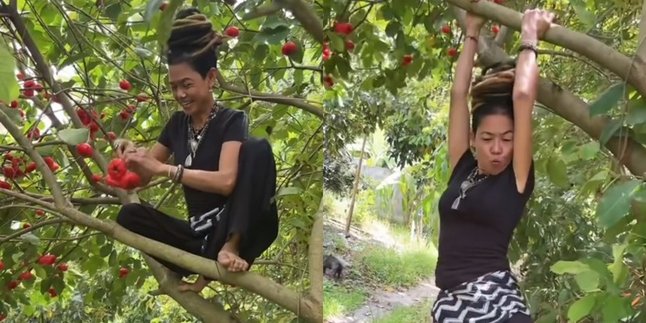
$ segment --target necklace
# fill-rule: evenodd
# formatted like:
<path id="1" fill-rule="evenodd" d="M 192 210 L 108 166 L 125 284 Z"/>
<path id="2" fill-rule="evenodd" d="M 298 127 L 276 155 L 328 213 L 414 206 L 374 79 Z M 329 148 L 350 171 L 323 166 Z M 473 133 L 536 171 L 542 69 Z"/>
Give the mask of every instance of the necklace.
<path id="1" fill-rule="evenodd" d="M 460 193 L 453 203 L 450 209 L 458 210 L 460 203 L 466 196 L 466 192 L 484 180 L 489 177 L 489 175 L 485 175 L 481 177 L 478 177 L 478 167 L 476 166 L 470 173 L 465 180 L 461 183 L 460 188 Z"/>
<path id="2" fill-rule="evenodd" d="M 186 167 L 192 167 L 192 162 L 195 157 L 196 153 L 203 138 L 207 130 L 211 120 L 215 118 L 219 110 L 215 103 L 214 106 L 211 110 L 208 117 L 205 125 L 201 129 L 197 130 L 193 129 L 192 124 L 190 117 L 188 117 L 188 142 L 189 152 L 185 160 L 184 165 Z"/>

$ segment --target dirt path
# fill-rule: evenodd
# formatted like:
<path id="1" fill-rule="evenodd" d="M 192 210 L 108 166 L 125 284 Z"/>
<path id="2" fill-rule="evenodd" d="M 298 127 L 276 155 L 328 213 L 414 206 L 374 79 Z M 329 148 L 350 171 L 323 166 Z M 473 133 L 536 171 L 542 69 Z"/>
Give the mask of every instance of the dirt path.
<path id="1" fill-rule="evenodd" d="M 369 299 L 368 303 L 363 306 L 350 315 L 342 317 L 330 318 L 326 322 L 330 323 L 371 322 L 375 319 L 384 315 L 391 311 L 397 307 L 404 306 L 409 307 L 428 299 L 433 299 L 437 296 L 439 289 L 434 284 L 432 279 L 422 282 L 417 286 L 407 290 L 388 292 L 384 291 L 378 292 Z"/>

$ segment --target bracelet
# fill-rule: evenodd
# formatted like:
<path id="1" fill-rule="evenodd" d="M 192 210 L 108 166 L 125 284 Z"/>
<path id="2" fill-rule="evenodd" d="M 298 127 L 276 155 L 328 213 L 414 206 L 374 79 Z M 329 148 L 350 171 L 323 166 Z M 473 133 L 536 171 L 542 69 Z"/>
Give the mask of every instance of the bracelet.
<path id="1" fill-rule="evenodd" d="M 171 178 L 171 173 L 172 167 L 171 165 L 167 165 L 170 167 L 168 167 L 167 176 L 169 178 Z"/>
<path id="2" fill-rule="evenodd" d="M 474 40 L 477 44 L 478 42 L 478 38 L 476 36 L 468 35 L 467 34 L 466 39 L 470 39 Z"/>
<path id="3" fill-rule="evenodd" d="M 171 181 L 174 182 L 176 182 L 179 172 L 179 167 L 182 165 L 177 165 L 179 166 L 175 166 L 175 170 L 172 177 L 171 176 Z"/>
<path id="4" fill-rule="evenodd" d="M 181 180 L 183 173 L 184 169 L 182 165 L 181 164 L 177 166 L 177 170 L 173 179 L 173 183 L 174 182 L 178 183 L 182 181 Z"/>
<path id="5" fill-rule="evenodd" d="M 525 50 L 530 50 L 534 52 L 536 57 L 538 56 L 538 51 L 536 45 L 529 43 L 524 43 L 520 45 L 518 51 L 519 53 Z"/>

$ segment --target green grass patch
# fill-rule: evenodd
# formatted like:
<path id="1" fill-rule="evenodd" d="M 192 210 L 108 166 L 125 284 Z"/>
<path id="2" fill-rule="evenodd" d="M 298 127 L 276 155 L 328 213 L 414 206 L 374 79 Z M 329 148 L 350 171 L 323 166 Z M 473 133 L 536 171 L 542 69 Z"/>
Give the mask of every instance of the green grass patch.
<path id="1" fill-rule="evenodd" d="M 325 319 L 337 316 L 350 313 L 361 307 L 364 302 L 366 301 L 368 294 L 358 286 L 354 286 L 350 289 L 345 287 L 336 285 L 330 282 L 326 281 L 324 283 L 324 296 L 323 315 Z"/>
<path id="2" fill-rule="evenodd" d="M 430 312 L 432 304 L 431 300 L 409 307 L 400 307 L 396 308 L 392 311 L 386 315 L 373 321 L 373 323 L 389 323 L 412 322 L 429 323 L 432 321 L 430 316 Z"/>
<path id="3" fill-rule="evenodd" d="M 368 246 L 361 253 L 357 258 L 361 267 L 361 271 L 368 273 L 376 280 L 389 286 L 404 287 L 408 287 L 416 284 L 422 279 L 432 276 L 434 273 L 436 262 L 436 253 L 434 249 L 428 249 L 406 250 L 400 253 L 392 249 L 382 247 Z"/>

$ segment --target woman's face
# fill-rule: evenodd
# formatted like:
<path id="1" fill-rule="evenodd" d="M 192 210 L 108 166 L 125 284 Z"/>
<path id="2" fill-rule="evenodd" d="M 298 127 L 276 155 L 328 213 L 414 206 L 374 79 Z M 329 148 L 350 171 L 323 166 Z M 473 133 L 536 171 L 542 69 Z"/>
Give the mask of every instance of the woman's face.
<path id="1" fill-rule="evenodd" d="M 495 175 L 500 173 L 508 166 L 512 159 L 513 153 L 513 121 L 510 116 L 504 115 L 489 115 L 482 118 L 475 134 L 472 133 L 471 143 L 475 150 L 477 162 L 481 170 L 488 174 Z"/>
<path id="2" fill-rule="evenodd" d="M 215 69 L 211 69 L 205 79 L 187 63 L 177 63 L 169 66 L 169 76 L 171 89 L 175 99 L 180 105 L 186 114 L 191 115 L 207 110 L 211 108 L 212 95 L 210 91 L 214 83 L 215 77 Z"/>

